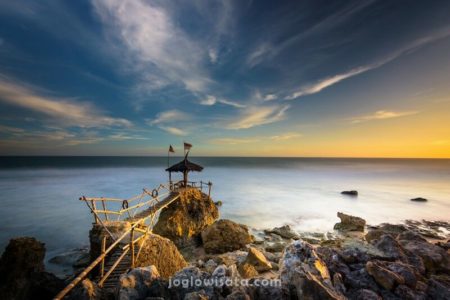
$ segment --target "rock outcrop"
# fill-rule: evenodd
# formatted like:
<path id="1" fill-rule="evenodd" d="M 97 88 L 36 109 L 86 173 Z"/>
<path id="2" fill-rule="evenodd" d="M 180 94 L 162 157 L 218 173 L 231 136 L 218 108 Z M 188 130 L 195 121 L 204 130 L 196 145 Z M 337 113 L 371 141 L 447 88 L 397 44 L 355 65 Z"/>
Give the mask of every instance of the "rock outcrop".
<path id="1" fill-rule="evenodd" d="M 345 195 L 354 196 L 358 196 L 358 191 L 354 190 L 350 190 L 346 191 L 342 191 L 341 194 Z"/>
<path id="2" fill-rule="evenodd" d="M 341 222 L 335 224 L 334 229 L 344 231 L 359 231 L 363 232 L 365 227 L 366 221 L 363 219 L 359 217 L 348 215 L 338 211 L 337 215 L 341 220 Z"/>
<path id="3" fill-rule="evenodd" d="M 345 297 L 334 288 L 328 269 L 325 263 L 317 254 L 312 245 L 302 240 L 298 240 L 289 245 L 284 251 L 283 255 L 280 261 L 280 276 L 283 292 L 286 298 L 307 299 L 345 299 Z"/>
<path id="4" fill-rule="evenodd" d="M 203 229 L 212 224 L 219 216 L 219 212 L 217 207 L 211 199 L 207 195 L 196 189 L 190 189 L 180 193 L 180 198 L 172 203 L 161 211 L 158 221 L 153 229 L 154 233 L 161 235 L 170 239 L 178 246 L 183 246 L 197 237 L 199 237 Z"/>
<path id="5" fill-rule="evenodd" d="M 204 248 L 207 253 L 223 253 L 240 249 L 244 247 L 248 244 L 252 242 L 252 236 L 249 234 L 247 226 L 235 223 L 229 220 L 221 219 L 206 228 L 201 234 L 202 239 Z"/>
<path id="6" fill-rule="evenodd" d="M 64 282 L 53 275 L 53 274 L 45 272 L 44 266 L 45 248 L 44 244 L 31 237 L 21 237 L 19 238 L 11 239 L 0 259 L 0 299 L 16 300 L 29 299 L 50 299 L 56 295 L 64 286 Z"/>
<path id="7" fill-rule="evenodd" d="M 271 233 L 276 234 L 286 239 L 291 239 L 298 240 L 300 237 L 297 233 L 292 230 L 289 225 L 283 225 L 285 226 L 277 227 L 276 227 L 270 230 L 264 230 L 265 233 Z"/>
<path id="8" fill-rule="evenodd" d="M 150 234 L 144 239 L 138 242 L 136 247 L 140 247 L 143 244 L 141 252 L 135 264 L 136 267 L 146 267 L 151 265 L 155 266 L 162 278 L 168 278 L 186 266 L 187 266 L 187 263 L 172 241 L 156 234 Z"/>

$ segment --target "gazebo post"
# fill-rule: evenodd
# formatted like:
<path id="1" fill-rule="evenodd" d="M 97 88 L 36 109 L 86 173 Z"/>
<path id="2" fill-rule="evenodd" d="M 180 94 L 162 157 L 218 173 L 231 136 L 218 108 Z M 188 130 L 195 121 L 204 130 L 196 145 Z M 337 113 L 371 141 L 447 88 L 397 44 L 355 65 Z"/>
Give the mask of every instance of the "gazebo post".
<path id="1" fill-rule="evenodd" d="M 187 186 L 188 176 L 188 172 L 186 169 L 183 173 L 184 177 L 184 185 L 185 189 Z"/>

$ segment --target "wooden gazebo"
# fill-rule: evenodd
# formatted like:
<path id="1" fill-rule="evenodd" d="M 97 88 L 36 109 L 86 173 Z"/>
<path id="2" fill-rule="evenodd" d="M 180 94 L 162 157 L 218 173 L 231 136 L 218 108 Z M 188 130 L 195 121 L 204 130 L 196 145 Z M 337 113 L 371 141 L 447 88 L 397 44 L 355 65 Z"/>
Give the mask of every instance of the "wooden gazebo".
<path id="1" fill-rule="evenodd" d="M 169 180 L 171 183 L 171 173 L 174 172 L 182 172 L 183 174 L 183 182 L 185 187 L 187 186 L 188 180 L 188 173 L 192 171 L 202 172 L 203 168 L 203 167 L 197 164 L 191 162 L 187 159 L 189 152 L 188 150 L 183 160 L 173 165 L 166 169 L 169 173 Z"/>

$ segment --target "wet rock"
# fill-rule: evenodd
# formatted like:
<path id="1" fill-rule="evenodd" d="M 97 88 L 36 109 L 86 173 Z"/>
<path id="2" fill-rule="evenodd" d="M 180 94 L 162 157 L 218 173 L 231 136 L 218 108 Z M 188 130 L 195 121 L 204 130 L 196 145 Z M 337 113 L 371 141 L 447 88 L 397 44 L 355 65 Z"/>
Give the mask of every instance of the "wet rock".
<path id="1" fill-rule="evenodd" d="M 371 242 L 375 240 L 377 240 L 382 237 L 381 236 L 385 234 L 389 234 L 395 238 L 400 234 L 405 231 L 407 231 L 407 229 L 404 225 L 398 224 L 389 224 L 385 223 L 387 224 L 382 224 L 379 226 L 368 231 L 368 232 L 365 236 L 366 241 Z"/>
<path id="2" fill-rule="evenodd" d="M 172 241 L 168 239 L 155 234 L 151 234 L 139 241 L 136 247 L 139 247 L 143 244 L 141 252 L 135 264 L 136 267 L 144 267 L 154 265 L 159 272 L 162 278 L 168 278 L 178 271 L 188 265 Z"/>
<path id="3" fill-rule="evenodd" d="M 342 231 L 361 231 L 363 232 L 365 227 L 366 221 L 363 219 L 358 217 L 345 214 L 344 213 L 338 212 L 337 216 L 341 219 L 341 222 L 335 224 L 334 229 Z"/>
<path id="4" fill-rule="evenodd" d="M 296 232 L 291 229 L 289 225 L 284 225 L 286 226 L 276 227 L 270 230 L 264 230 L 265 233 L 268 234 L 272 233 L 280 236 L 283 238 L 287 239 L 291 239 L 298 240 L 300 237 Z"/>
<path id="5" fill-rule="evenodd" d="M 272 269 L 272 265 L 271 264 L 266 258 L 263 253 L 262 253 L 254 247 L 250 247 L 248 253 L 247 257 L 245 262 L 251 265 L 253 265 L 258 272 L 263 272 Z"/>
<path id="6" fill-rule="evenodd" d="M 410 199 L 411 201 L 418 202 L 425 202 L 429 201 L 425 198 L 419 197 Z"/>
<path id="7" fill-rule="evenodd" d="M 354 190 L 351 190 L 347 191 L 342 191 L 341 194 L 345 195 L 354 196 L 358 196 L 358 191 Z"/>
<path id="8" fill-rule="evenodd" d="M 199 238 L 202 231 L 208 226 L 214 223 L 214 221 L 218 219 L 219 215 L 217 207 L 208 196 L 197 189 L 189 189 L 180 193 L 180 198 L 172 203 L 161 211 L 158 221 L 155 225 L 153 231 L 155 233 L 168 238 L 174 242 L 178 246 L 183 246 L 191 242 L 196 238 Z"/>
<path id="9" fill-rule="evenodd" d="M 374 278 L 377 283 L 387 290 L 391 290 L 398 285 L 404 284 L 404 278 L 386 268 L 383 264 L 377 261 L 369 261 L 366 265 L 366 269 L 369 274 Z"/>
<path id="10" fill-rule="evenodd" d="M 312 246 L 308 243 L 301 240 L 298 240 L 286 247 L 280 262 L 280 276 L 283 292 L 286 297 L 296 297 L 299 299 L 344 299 L 344 296 L 339 293 L 333 286 L 328 269 L 324 262 L 319 257 Z"/>
<path id="11" fill-rule="evenodd" d="M 153 282 L 160 277 L 159 273 L 155 266 L 150 266 L 146 267 L 134 268 L 126 274 L 121 275 L 119 281 L 118 287 L 117 298 L 121 300 L 134 300 L 145 299 L 148 295 L 149 289 Z"/>
<path id="12" fill-rule="evenodd" d="M 223 253 L 240 249 L 244 247 L 248 244 L 252 242 L 252 236 L 249 234 L 247 226 L 235 223 L 229 220 L 222 219 L 217 221 L 211 225 L 206 228 L 201 234 L 202 239 L 205 252 L 210 253 Z"/>
<path id="13" fill-rule="evenodd" d="M 257 276 L 259 274 L 255 267 L 252 265 L 248 263 L 244 262 L 238 266 L 238 270 L 242 278 L 249 278 Z"/>

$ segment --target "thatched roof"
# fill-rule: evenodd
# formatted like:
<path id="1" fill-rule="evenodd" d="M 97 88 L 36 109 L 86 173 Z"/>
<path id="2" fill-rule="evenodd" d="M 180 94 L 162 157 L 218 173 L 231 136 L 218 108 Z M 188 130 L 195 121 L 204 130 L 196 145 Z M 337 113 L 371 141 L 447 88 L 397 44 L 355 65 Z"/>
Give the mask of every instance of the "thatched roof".
<path id="1" fill-rule="evenodd" d="M 176 172 L 195 171 L 199 172 L 203 170 L 203 167 L 197 164 L 190 162 L 187 158 L 189 152 L 188 152 L 183 160 L 177 163 L 166 169 L 166 171 L 171 172 Z"/>

